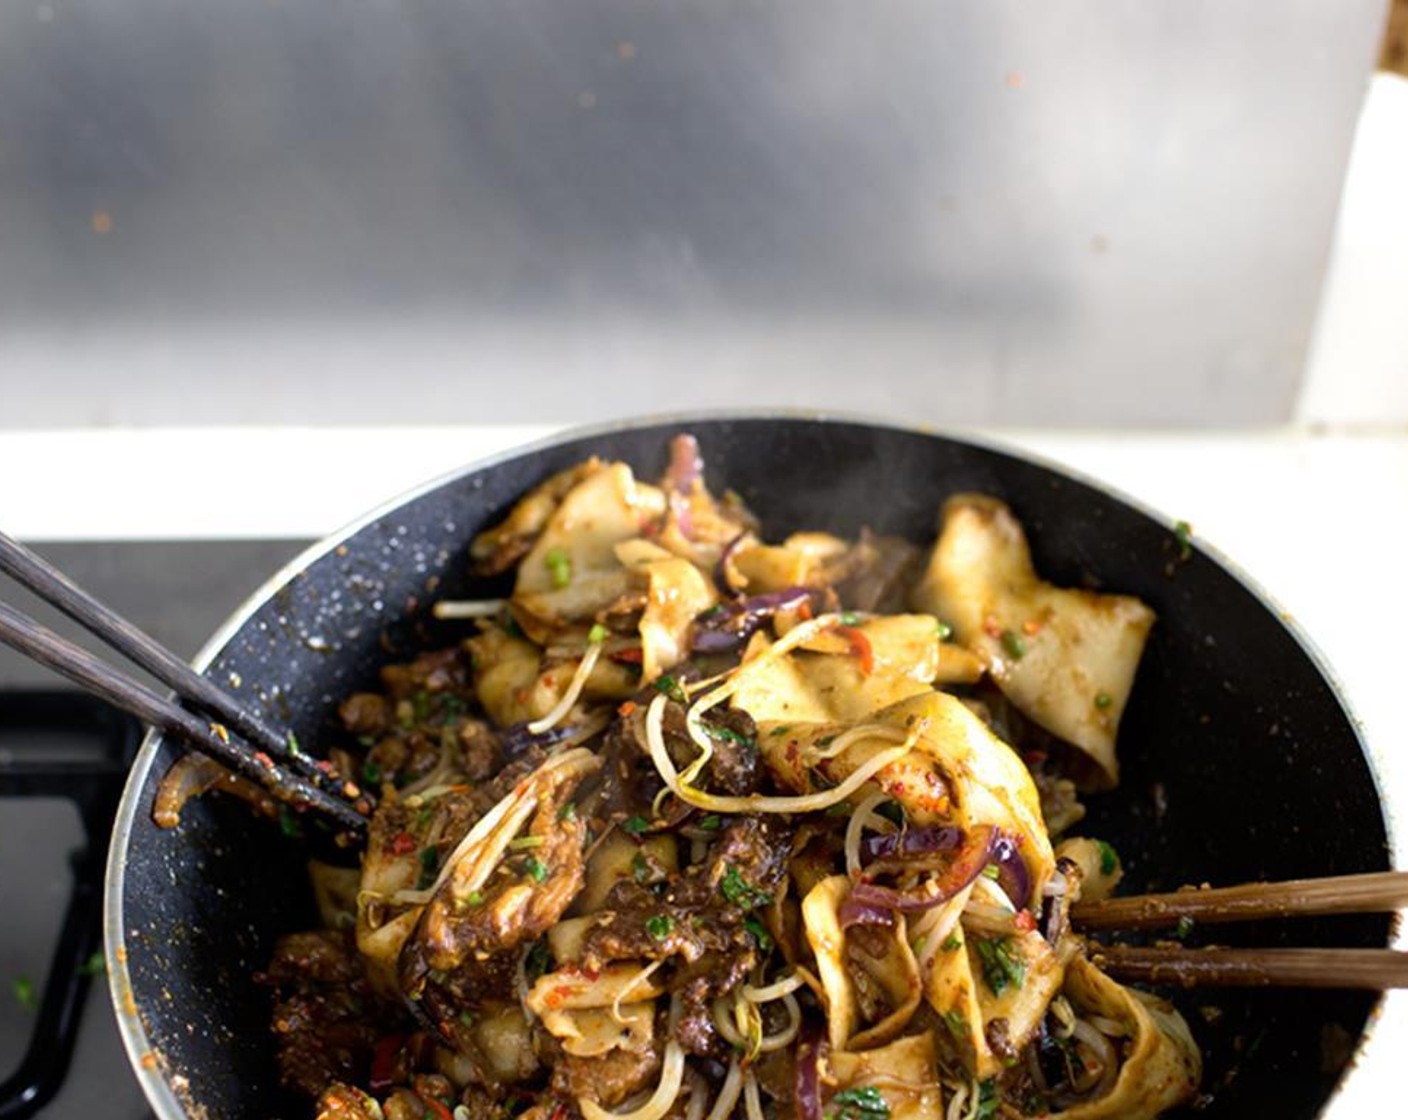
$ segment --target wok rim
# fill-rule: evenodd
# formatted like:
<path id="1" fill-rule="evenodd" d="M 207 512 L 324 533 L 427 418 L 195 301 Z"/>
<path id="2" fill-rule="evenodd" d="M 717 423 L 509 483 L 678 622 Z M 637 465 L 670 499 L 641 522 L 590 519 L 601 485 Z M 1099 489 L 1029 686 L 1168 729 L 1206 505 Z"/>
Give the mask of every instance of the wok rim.
<path id="1" fill-rule="evenodd" d="M 304 549 L 270 576 L 236 606 L 190 661 L 194 669 L 201 673 L 266 602 L 304 570 L 373 523 L 413 501 L 464 477 L 579 440 L 604 437 L 640 428 L 671 425 L 686 428 L 696 422 L 769 421 L 854 424 L 879 431 L 922 436 L 1008 456 L 1056 476 L 1081 483 L 1173 531 L 1177 521 L 1159 509 L 1100 478 L 987 434 L 843 411 L 776 408 L 767 410 L 723 409 L 641 415 L 611 422 L 565 427 L 533 441 L 487 455 L 450 470 L 395 495 Z M 131 1068 L 158 1120 L 193 1120 L 165 1074 L 159 1050 L 147 1035 L 127 961 L 123 901 L 128 846 L 163 733 L 153 729 L 146 732 L 130 769 L 113 823 L 104 877 L 103 932 L 109 991 L 119 1032 Z M 1373 782 L 1384 824 L 1387 852 L 1392 866 L 1404 866 L 1408 854 L 1402 846 L 1395 806 L 1384 797 L 1383 766 L 1377 750 L 1363 738 L 1363 725 L 1329 659 L 1291 613 L 1255 578 L 1209 541 L 1197 536 L 1193 545 L 1221 567 L 1279 621 L 1329 687 L 1350 726 Z M 1377 1061 L 1377 1051 L 1370 1053 L 1387 994 L 1378 993 L 1346 1065 L 1327 1098 L 1321 1116 L 1332 1108 L 1349 1080 L 1367 1060 Z M 1397 939 L 1397 922 L 1390 929 L 1389 945 Z"/>

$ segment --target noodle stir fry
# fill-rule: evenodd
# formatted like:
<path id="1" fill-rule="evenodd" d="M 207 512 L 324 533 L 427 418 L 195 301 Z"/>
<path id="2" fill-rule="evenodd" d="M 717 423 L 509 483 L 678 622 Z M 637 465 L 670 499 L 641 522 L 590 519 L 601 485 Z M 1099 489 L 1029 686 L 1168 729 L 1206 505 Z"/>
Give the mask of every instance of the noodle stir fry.
<path id="1" fill-rule="evenodd" d="M 1066 919 L 1073 901 L 1108 895 L 1121 875 L 1110 846 L 1074 835 L 1084 811 L 1077 790 L 1116 784 L 1116 733 L 1153 615 L 1134 598 L 1053 587 L 1034 572 L 1021 526 L 999 500 L 961 493 L 946 502 L 932 548 L 865 533 L 850 542 L 817 530 L 772 543 L 740 500 L 708 490 L 694 439 L 675 438 L 665 478 L 647 484 L 624 463 L 590 460 L 544 482 L 471 546 L 476 572 L 513 578 L 509 599 L 437 605 L 439 617 L 464 619 L 464 641 L 382 670 L 380 691 L 352 695 L 340 707 L 349 745 L 334 755 L 381 793 L 359 868 L 311 867 L 324 929 L 284 937 L 268 970 L 282 1077 L 328 1120 L 573 1120 L 953 1120 L 1007 1116 L 1152 1118 L 1195 1094 L 1201 1059 L 1182 1018 L 1168 1004 L 1115 983 L 1094 967 Z"/>

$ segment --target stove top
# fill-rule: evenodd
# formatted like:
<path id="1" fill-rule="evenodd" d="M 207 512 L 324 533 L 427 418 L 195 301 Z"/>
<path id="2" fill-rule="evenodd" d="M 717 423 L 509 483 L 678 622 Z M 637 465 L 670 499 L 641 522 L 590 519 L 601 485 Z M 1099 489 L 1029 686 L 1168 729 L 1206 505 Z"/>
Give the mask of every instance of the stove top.
<path id="1" fill-rule="evenodd" d="M 142 730 L 135 722 L 63 686 L 45 670 L 0 647 L 0 915 L 0 1120 L 38 1115 L 47 1120 L 137 1120 L 151 1115 L 124 1053 L 100 967 L 102 878 L 112 816 Z M 182 656 L 192 657 L 225 617 L 308 542 L 284 541 L 71 543 L 33 546 L 84 586 Z M 80 638 L 79 629 L 13 585 L 4 585 L 0 597 L 69 637 Z"/>

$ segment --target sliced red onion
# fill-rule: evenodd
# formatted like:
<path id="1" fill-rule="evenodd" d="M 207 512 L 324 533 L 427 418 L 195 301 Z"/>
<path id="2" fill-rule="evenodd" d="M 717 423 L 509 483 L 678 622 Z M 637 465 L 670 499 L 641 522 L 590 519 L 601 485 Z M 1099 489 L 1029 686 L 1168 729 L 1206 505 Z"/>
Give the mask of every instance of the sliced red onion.
<path id="1" fill-rule="evenodd" d="M 737 592 L 728 579 L 728 566 L 734 554 L 748 535 L 746 529 L 731 539 L 725 546 L 714 569 L 713 576 L 716 585 L 721 592 L 726 595 L 733 595 Z"/>
<path id="2" fill-rule="evenodd" d="M 712 653 L 733 651 L 740 648 L 767 619 L 781 610 L 797 607 L 810 597 L 810 590 L 802 587 L 793 587 L 748 598 L 737 602 L 722 604 L 707 612 L 698 619 L 692 645 L 696 652 Z"/>
<path id="3" fill-rule="evenodd" d="M 902 891 L 872 883 L 860 882 L 853 887 L 848 900 L 908 913 L 924 911 L 939 905 L 956 895 L 974 881 L 991 859 L 993 845 L 998 832 L 990 826 L 981 826 L 969 832 L 948 868 L 938 877 L 908 891 Z"/>
<path id="4" fill-rule="evenodd" d="M 838 910 L 838 919 L 843 930 L 858 925 L 883 926 L 889 927 L 895 924 L 895 910 L 889 906 L 857 900 L 853 892 L 841 904 Z"/>
<path id="5" fill-rule="evenodd" d="M 560 726 L 537 734 L 529 732 L 527 722 L 521 722 L 506 728 L 500 739 L 500 749 L 506 761 L 516 759 L 535 746 L 547 747 L 566 739 L 572 734 L 572 729 Z"/>
<path id="6" fill-rule="evenodd" d="M 794 1083 L 797 1120 L 822 1120 L 822 1108 L 820 1084 L 820 1067 L 824 1037 L 820 1026 L 809 1018 L 802 1026 L 796 1054 L 795 1079 Z"/>
<path id="7" fill-rule="evenodd" d="M 1021 910 L 1027 907 L 1031 894 L 1031 882 L 1028 870 L 1019 850 L 1019 843 L 1007 834 L 999 833 L 992 845 L 991 862 L 998 868 L 998 882 L 1016 909 Z"/>
<path id="8" fill-rule="evenodd" d="M 682 433 L 671 439 L 669 447 L 670 456 L 666 476 L 666 481 L 669 488 L 680 493 L 688 493 L 702 476 L 703 463 L 696 437 L 688 433 Z"/>
<path id="9" fill-rule="evenodd" d="M 958 847 L 963 837 L 962 830 L 955 826 L 939 826 L 926 828 L 913 828 L 890 834 L 872 834 L 862 839 L 860 847 L 860 863 L 865 866 L 878 859 L 902 859 L 909 856 L 952 850 Z"/>

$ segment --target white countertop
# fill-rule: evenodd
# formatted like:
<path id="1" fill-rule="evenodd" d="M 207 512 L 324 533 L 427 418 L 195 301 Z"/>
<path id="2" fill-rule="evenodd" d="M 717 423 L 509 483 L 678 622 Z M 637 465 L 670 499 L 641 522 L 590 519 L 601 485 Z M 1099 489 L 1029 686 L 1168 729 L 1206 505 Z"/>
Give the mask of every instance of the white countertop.
<path id="1" fill-rule="evenodd" d="M 1377 432 L 1287 430 L 1267 433 L 1187 434 L 1004 432 L 986 434 L 1106 481 L 1141 501 L 1193 525 L 1197 538 L 1252 574 L 1318 644 L 1359 715 L 1398 826 L 1396 864 L 1408 867 L 1401 828 L 1408 815 L 1408 714 L 1401 699 L 1401 660 L 1395 648 L 1408 630 L 1408 605 L 1395 588 L 1408 544 L 1408 429 Z M 0 433 L 0 529 L 27 540 L 154 538 L 299 537 L 325 534 L 414 485 L 477 459 L 551 433 L 549 428 L 487 427 L 355 430 L 232 429 Z M 1377 1112 L 1399 1092 L 1393 1055 L 1408 1053 L 1408 992 L 1389 999 L 1358 1075 L 1328 1114 L 1340 1120 Z"/>

